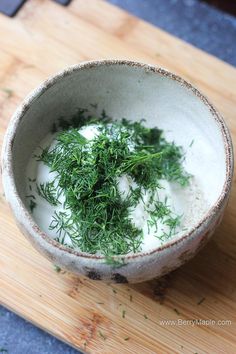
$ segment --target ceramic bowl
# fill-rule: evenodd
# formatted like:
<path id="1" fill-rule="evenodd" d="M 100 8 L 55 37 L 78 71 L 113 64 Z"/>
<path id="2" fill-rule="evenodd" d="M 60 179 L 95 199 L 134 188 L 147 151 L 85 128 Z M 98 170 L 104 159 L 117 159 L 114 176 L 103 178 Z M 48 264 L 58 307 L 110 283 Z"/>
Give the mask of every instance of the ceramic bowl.
<path id="1" fill-rule="evenodd" d="M 2 163 L 3 182 L 6 198 L 12 210 L 19 228 L 37 250 L 54 263 L 76 274 L 81 274 L 93 279 L 119 283 L 132 283 L 144 281 L 162 275 L 173 270 L 194 256 L 199 249 L 207 242 L 220 222 L 228 199 L 233 173 L 233 158 L 231 138 L 225 122 L 206 97 L 190 84 L 178 76 L 158 67 L 130 61 L 112 60 L 85 62 L 68 68 L 47 80 L 27 97 L 16 111 L 9 125 L 4 141 Z M 146 252 L 116 257 L 123 260 L 124 266 L 117 267 L 107 264 L 102 256 L 81 253 L 65 247 L 49 237 L 36 223 L 28 209 L 25 196 L 26 184 L 26 167 L 32 152 L 49 131 L 59 116 L 70 117 L 78 107 L 91 108 L 91 103 L 98 103 L 99 107 L 115 118 L 125 117 L 132 120 L 144 118 L 149 126 L 158 126 L 166 132 L 172 132 L 175 142 L 183 146 L 187 151 L 191 140 L 195 141 L 190 153 L 186 155 L 186 167 L 189 172 L 193 171 L 209 203 L 209 207 L 197 223 L 193 224 L 190 230 L 181 237 L 171 239 L 164 245 Z"/>

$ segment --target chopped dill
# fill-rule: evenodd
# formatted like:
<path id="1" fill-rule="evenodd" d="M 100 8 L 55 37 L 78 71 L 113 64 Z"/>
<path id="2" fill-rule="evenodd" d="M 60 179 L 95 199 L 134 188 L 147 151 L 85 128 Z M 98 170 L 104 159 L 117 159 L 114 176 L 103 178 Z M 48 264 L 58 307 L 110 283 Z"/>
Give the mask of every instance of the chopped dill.
<path id="1" fill-rule="evenodd" d="M 129 297 L 131 303 L 133 300 L 133 296 L 131 295 Z"/>
<path id="2" fill-rule="evenodd" d="M 105 336 L 100 330 L 98 331 L 100 336 L 103 340 L 105 340 L 107 339 L 107 336 Z"/>
<path id="3" fill-rule="evenodd" d="M 115 293 L 116 295 L 117 291 L 113 288 L 112 289 L 113 293 Z"/>
<path id="4" fill-rule="evenodd" d="M 179 315 L 180 315 L 180 311 L 179 313 L 178 309 L 174 308 L 174 311 Z"/>
<path id="5" fill-rule="evenodd" d="M 29 182 L 36 182 L 36 178 L 31 179 L 33 178 L 28 178 Z"/>
<path id="6" fill-rule="evenodd" d="M 147 319 L 148 319 L 148 317 L 145 313 L 144 315 L 144 318 Z"/>
<path id="7" fill-rule="evenodd" d="M 6 93 L 8 98 L 10 98 L 13 94 L 14 93 L 12 89 L 6 88 L 2 88 L 1 90 Z"/>
<path id="8" fill-rule="evenodd" d="M 54 265 L 54 270 L 58 273 L 62 272 L 61 271 L 61 268 L 57 265 Z"/>
<path id="9" fill-rule="evenodd" d="M 193 138 L 189 146 L 190 147 L 192 147 L 194 143 L 194 139 Z"/>
<path id="10" fill-rule="evenodd" d="M 68 218 L 68 214 L 64 212 L 58 211 L 60 212 L 55 212 L 52 218 L 52 220 L 49 227 L 49 230 L 54 230 L 55 228 L 58 235 L 58 241 L 63 244 L 64 244 L 65 237 L 68 230 L 73 230 L 74 224 L 73 226 L 73 221 Z"/>
<path id="11" fill-rule="evenodd" d="M 149 217 L 147 222 L 148 230 L 154 227 L 158 232 L 158 221 L 161 220 L 168 230 L 159 237 L 162 242 L 171 237 L 176 233 L 181 221 L 181 216 L 175 215 L 167 204 L 167 199 L 163 202 L 155 199 L 157 189 L 161 188 L 159 181 L 163 179 L 178 183 L 182 186 L 188 185 L 190 176 L 183 168 L 184 154 L 181 146 L 166 141 L 160 129 L 145 127 L 144 121 L 132 122 L 125 119 L 113 122 L 103 109 L 100 117 L 94 117 L 85 109 L 79 108 L 69 121 L 61 116 L 51 130 L 57 133 L 55 147 L 43 149 L 41 155 L 36 157 L 38 161 L 42 161 L 49 167 L 50 171 L 56 173 L 57 177 L 52 181 L 36 185 L 38 194 L 54 207 L 61 205 L 60 196 L 64 197 L 63 210 L 55 210 L 49 228 L 57 233 L 57 241 L 66 245 L 69 236 L 71 243 L 70 247 L 92 254 L 100 251 L 105 257 L 105 262 L 116 268 L 125 265 L 123 260 L 117 260 L 112 256 L 140 252 L 143 239 L 143 231 L 134 225 L 130 216 L 130 212 L 143 198 L 144 190 L 148 190 L 150 194 L 150 201 L 146 207 Z M 124 198 L 121 194 L 118 187 L 118 179 L 125 175 L 132 179 L 137 187 L 131 188 L 128 196 Z M 78 129 L 91 124 L 96 126 L 99 133 L 95 137 L 92 142 L 84 137 Z M 97 109 L 97 104 L 91 106 Z"/>
<path id="12" fill-rule="evenodd" d="M 32 214 L 37 204 L 36 203 L 34 200 L 30 199 L 29 207 L 31 212 Z"/>
<path id="13" fill-rule="evenodd" d="M 207 298 L 203 297 L 197 302 L 197 305 L 201 305 L 205 300 Z"/>
<path id="14" fill-rule="evenodd" d="M 59 197 L 60 192 L 56 187 L 54 183 L 55 182 L 47 182 L 39 185 L 37 185 L 37 189 L 38 193 L 41 197 L 45 199 L 52 205 L 57 206 L 59 203 L 58 199 Z"/>
<path id="15" fill-rule="evenodd" d="M 125 337 L 124 340 L 127 341 L 131 338 L 129 337 Z"/>
<path id="16" fill-rule="evenodd" d="M 125 310 L 122 310 L 122 318 L 125 318 L 126 312 Z"/>

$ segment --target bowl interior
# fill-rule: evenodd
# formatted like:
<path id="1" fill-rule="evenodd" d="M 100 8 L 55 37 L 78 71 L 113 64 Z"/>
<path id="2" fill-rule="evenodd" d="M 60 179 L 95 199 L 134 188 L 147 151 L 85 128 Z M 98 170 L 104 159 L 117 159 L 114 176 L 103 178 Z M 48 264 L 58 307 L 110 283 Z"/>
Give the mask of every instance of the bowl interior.
<path id="1" fill-rule="evenodd" d="M 208 208 L 212 207 L 221 193 L 226 177 L 226 158 L 223 135 L 221 131 L 219 122 L 215 119 L 209 107 L 188 87 L 174 77 L 163 72 L 155 72 L 146 66 L 134 66 L 126 64 L 86 65 L 80 69 L 73 69 L 55 79 L 46 83 L 43 89 L 38 90 L 31 103 L 25 110 L 19 122 L 13 144 L 13 162 L 14 178 L 18 192 L 26 208 L 26 167 L 34 149 L 39 145 L 41 140 L 50 132 L 53 124 L 59 117 L 70 118 L 78 107 L 87 108 L 91 113 L 96 115 L 105 109 L 106 113 L 116 119 L 126 118 L 132 120 L 138 120 L 145 118 L 147 127 L 157 126 L 164 130 L 166 138 L 184 147 L 186 154 L 185 166 L 188 171 L 195 176 L 196 181 L 203 192 L 208 202 Z M 98 109 L 91 105 L 98 104 Z"/>

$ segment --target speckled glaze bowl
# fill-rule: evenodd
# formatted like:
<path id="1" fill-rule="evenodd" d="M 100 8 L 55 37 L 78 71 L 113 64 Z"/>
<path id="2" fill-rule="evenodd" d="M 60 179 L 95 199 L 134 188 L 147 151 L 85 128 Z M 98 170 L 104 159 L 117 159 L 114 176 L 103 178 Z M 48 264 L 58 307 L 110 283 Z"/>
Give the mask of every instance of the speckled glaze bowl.
<path id="1" fill-rule="evenodd" d="M 232 180 L 233 168 L 233 155 L 230 135 L 223 119 L 208 100 L 188 82 L 173 74 L 160 68 L 136 62 L 113 60 L 86 62 L 73 66 L 50 78 L 32 92 L 19 107 L 12 118 L 5 136 L 2 155 L 2 171 L 5 194 L 19 227 L 35 248 L 53 262 L 64 268 L 77 274 L 81 274 L 93 279 L 119 283 L 129 283 L 141 282 L 162 275 L 173 270 L 194 256 L 201 247 L 207 242 L 222 218 L 229 194 Z M 173 238 L 162 246 L 145 253 L 138 253 L 134 255 L 116 256 L 117 260 L 123 259 L 123 267 L 114 267 L 106 263 L 104 257 L 75 251 L 60 244 L 41 231 L 28 209 L 26 201 L 26 167 L 30 157 L 35 148 L 50 130 L 53 123 L 60 116 L 71 117 L 77 107 L 91 108 L 91 103 L 96 103 L 110 115 L 115 118 L 125 117 L 132 120 L 138 120 L 145 118 L 149 126 L 158 126 L 166 132 L 172 132 L 176 143 L 184 146 L 187 151 L 191 140 L 195 141 L 190 154 L 186 154 L 186 167 L 190 172 L 194 169 L 196 177 L 209 202 L 208 210 L 198 223 L 192 226 L 191 230 L 180 238 Z"/>

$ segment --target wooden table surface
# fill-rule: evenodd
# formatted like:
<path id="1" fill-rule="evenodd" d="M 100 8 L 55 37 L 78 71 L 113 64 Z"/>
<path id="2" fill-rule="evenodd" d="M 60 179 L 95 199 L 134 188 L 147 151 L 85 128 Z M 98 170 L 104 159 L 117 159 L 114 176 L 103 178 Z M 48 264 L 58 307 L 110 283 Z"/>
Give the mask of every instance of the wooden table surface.
<path id="1" fill-rule="evenodd" d="M 0 255 L 0 300 L 2 304 L 33 323 L 75 347 L 90 353 L 235 353 L 236 343 L 236 185 L 234 180 L 231 197 L 223 222 L 208 245 L 190 262 L 164 278 L 136 285 L 118 285 L 112 286 L 78 277 L 63 271 L 59 273 L 55 272 L 52 265 L 34 250 L 17 229 L 12 216 L 4 200 L 2 189 L 0 196 L 0 236 L 1 240 Z M 49 0 L 30 0 L 13 20 L 0 14 L 0 144 L 11 115 L 27 93 L 50 75 L 67 66 L 85 60 L 103 58 L 118 58 L 133 59 L 158 65 L 175 72 L 193 83 L 209 97 L 223 115 L 236 142 L 236 69 L 227 64 L 112 6 L 101 0 L 74 0 L 69 7 L 64 8 Z M 183 321 L 192 319 L 201 321 L 193 325 Z M 175 320 L 165 324 L 162 320 Z M 212 320 L 205 324 L 203 320 Z"/>

